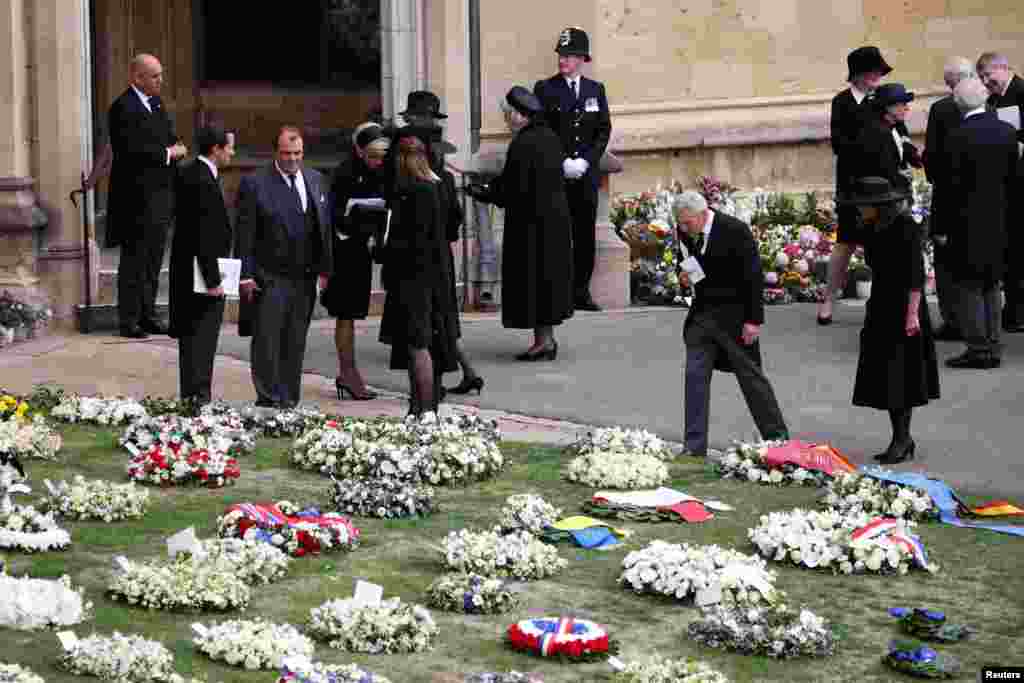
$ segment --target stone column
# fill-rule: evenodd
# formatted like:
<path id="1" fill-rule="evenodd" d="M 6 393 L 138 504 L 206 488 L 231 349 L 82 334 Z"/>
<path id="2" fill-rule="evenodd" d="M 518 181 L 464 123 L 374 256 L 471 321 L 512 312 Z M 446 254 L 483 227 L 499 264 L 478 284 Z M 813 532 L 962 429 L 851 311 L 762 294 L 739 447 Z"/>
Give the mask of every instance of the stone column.
<path id="1" fill-rule="evenodd" d="M 32 0 L 33 16 L 30 22 L 32 73 L 35 94 L 32 114 L 36 120 L 37 139 L 33 147 L 33 166 L 40 202 L 50 218 L 44 248 L 40 254 L 40 271 L 52 300 L 55 316 L 67 323 L 73 322 L 75 307 L 83 303 L 85 282 L 84 261 L 86 247 L 94 250 L 93 267 L 98 263 L 94 241 L 84 242 L 81 212 L 70 202 L 70 192 L 81 187 L 81 173 L 89 166 L 91 155 L 91 73 L 88 49 L 89 21 L 88 0 Z"/>
<path id="2" fill-rule="evenodd" d="M 624 308 L 630 306 L 630 256 L 629 247 L 616 235 L 610 220 L 610 175 L 621 172 L 623 168 L 622 162 L 610 153 L 606 153 L 600 163 L 601 177 L 598 199 L 598 208 L 596 226 L 595 266 L 591 281 L 590 291 L 595 303 L 606 309 Z"/>
<path id="3" fill-rule="evenodd" d="M 384 117 L 393 117 L 398 111 L 402 111 L 409 92 L 420 89 L 422 85 L 422 78 L 419 61 L 419 41 L 418 10 L 422 0 L 381 0 L 382 96 Z"/>

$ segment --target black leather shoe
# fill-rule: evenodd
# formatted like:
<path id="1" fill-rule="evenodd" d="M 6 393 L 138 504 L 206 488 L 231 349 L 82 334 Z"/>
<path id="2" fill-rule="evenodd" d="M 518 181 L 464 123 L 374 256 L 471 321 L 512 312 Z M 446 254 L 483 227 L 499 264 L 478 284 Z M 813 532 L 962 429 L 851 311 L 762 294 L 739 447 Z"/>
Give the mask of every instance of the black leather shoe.
<path id="1" fill-rule="evenodd" d="M 577 310 L 592 311 L 597 312 L 603 309 L 595 303 L 589 296 L 588 298 L 579 300 L 575 303 L 575 307 Z"/>
<path id="2" fill-rule="evenodd" d="M 991 369 L 1001 366 L 1001 361 L 990 354 L 971 351 L 967 351 L 960 355 L 946 360 L 945 364 L 947 367 L 959 369 Z"/>
<path id="3" fill-rule="evenodd" d="M 137 326 L 125 327 L 120 329 L 120 336 L 135 339 L 145 339 L 149 336 L 141 327 L 136 325 Z"/>
<path id="4" fill-rule="evenodd" d="M 937 341 L 947 341 L 952 342 L 963 341 L 963 337 L 959 330 L 953 328 L 948 325 L 943 325 L 932 337 Z"/>
<path id="5" fill-rule="evenodd" d="M 1003 325 L 1003 330 L 1008 333 L 1014 334 L 1015 333 L 1024 333 L 1024 324 L 1020 323 L 1011 323 Z"/>
<path id="6" fill-rule="evenodd" d="M 145 333 L 160 335 L 166 335 L 168 332 L 168 326 L 160 321 L 146 320 L 140 322 L 139 326 Z"/>

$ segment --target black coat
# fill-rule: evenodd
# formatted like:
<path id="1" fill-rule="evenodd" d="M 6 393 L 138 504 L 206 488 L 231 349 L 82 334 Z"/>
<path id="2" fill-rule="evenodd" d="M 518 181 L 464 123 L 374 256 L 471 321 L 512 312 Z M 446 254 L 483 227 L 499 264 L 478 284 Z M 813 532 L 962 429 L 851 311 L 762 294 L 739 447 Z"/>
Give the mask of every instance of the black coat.
<path id="1" fill-rule="evenodd" d="M 910 160 L 915 148 L 907 142 L 900 145 L 904 150 L 902 160 L 900 156 L 900 148 L 893 137 L 892 128 L 883 123 L 879 117 L 866 124 L 859 137 L 853 163 L 855 177 L 876 176 L 886 178 L 894 188 L 910 193 L 912 182 L 903 172 L 910 168 Z"/>
<path id="2" fill-rule="evenodd" d="M 1007 205 L 1016 185 L 1018 166 L 1018 150 L 1015 131 L 1010 124 L 999 121 L 995 113 L 987 112 L 970 116 L 949 137 L 951 180 L 949 238 L 950 265 L 954 278 L 961 281 L 979 281 L 988 285 L 1003 279 L 1007 230 L 1018 230 L 1017 225 L 1007 225 Z"/>
<path id="3" fill-rule="evenodd" d="M 167 163 L 167 148 L 174 145 L 177 139 L 172 121 L 156 96 L 149 101 L 154 110 L 151 114 L 133 89 L 129 88 L 113 102 L 108 114 L 108 122 L 113 158 L 107 204 L 105 247 L 117 247 L 141 234 L 139 225 L 151 217 L 165 218 L 173 215 L 173 190 L 176 162 Z"/>
<path id="4" fill-rule="evenodd" d="M 930 212 L 930 230 L 933 235 L 948 235 L 947 223 L 949 216 L 948 206 L 951 180 L 951 175 L 948 142 L 950 133 L 961 125 L 962 115 L 952 96 L 947 96 L 934 103 L 929 112 L 926 134 L 926 143 L 924 155 L 924 167 L 928 181 L 933 184 L 932 204 Z"/>
<path id="5" fill-rule="evenodd" d="M 610 139 L 612 127 L 605 89 L 603 83 L 580 76 L 579 97 L 575 98 L 565 78 L 560 75 L 536 82 L 534 92 L 544 108 L 547 121 L 562 143 L 563 160 L 567 158 L 584 158 L 590 166 L 582 180 L 596 192 L 600 176 L 599 166 Z"/>
<path id="6" fill-rule="evenodd" d="M 923 291 L 925 280 L 921 228 L 906 214 L 897 217 L 891 225 L 882 229 L 865 228 L 865 258 L 873 274 L 871 296 L 867 304 L 864 326 L 860 336 L 860 352 L 853 395 L 853 405 L 882 409 L 897 409 L 923 406 L 930 400 L 939 398 L 939 376 L 928 305 L 922 294 L 919 310 L 920 333 L 910 338 L 905 333 L 906 314 L 911 290 Z"/>
<path id="7" fill-rule="evenodd" d="M 693 287 L 694 297 L 685 325 L 687 327 L 700 317 L 709 316 L 724 333 L 740 340 L 743 323 L 764 324 L 764 308 L 763 297 L 764 277 L 758 251 L 749 227 L 738 219 L 716 211 L 704 255 L 699 253 L 693 240 L 688 234 L 683 237 L 689 251 L 699 262 L 706 277 Z M 756 342 L 746 348 L 756 363 L 760 364 L 760 345 Z M 725 354 L 719 354 L 720 361 L 716 363 L 716 369 L 727 371 L 731 369 L 725 361 Z"/>
<path id="8" fill-rule="evenodd" d="M 841 194 L 851 189 L 855 172 L 852 163 L 856 154 L 858 140 L 864 127 L 872 119 L 872 110 L 866 97 L 859 105 L 848 87 L 832 99 L 830 117 L 831 143 L 833 151 L 837 158 L 836 173 L 836 193 Z"/>
<path id="9" fill-rule="evenodd" d="M 230 221 L 220 186 L 205 162 L 195 159 L 181 167 L 176 184 L 177 210 L 177 222 L 172 241 L 169 278 L 170 337 L 190 336 L 195 333 L 195 322 L 202 317 L 206 309 L 220 302 L 219 298 L 194 293 L 194 262 L 198 259 L 201 274 L 208 288 L 220 287 L 221 279 L 217 259 L 230 256 L 232 237 Z"/>
<path id="10" fill-rule="evenodd" d="M 502 323 L 505 328 L 527 329 L 559 324 L 573 315 L 571 219 L 562 178 L 563 153 L 558 138 L 544 122 L 534 122 L 519 131 L 510 144 L 502 173 L 490 183 L 491 201 L 505 209 L 502 273 Z"/>
<path id="11" fill-rule="evenodd" d="M 1009 83 L 1006 91 L 1002 96 L 993 95 L 989 97 L 988 106 L 993 110 L 1004 107 L 1015 106 L 1019 108 L 1020 121 L 1024 124 L 1024 80 L 1014 74 Z M 1017 140 L 1024 143 L 1024 128 L 1016 131 Z"/>

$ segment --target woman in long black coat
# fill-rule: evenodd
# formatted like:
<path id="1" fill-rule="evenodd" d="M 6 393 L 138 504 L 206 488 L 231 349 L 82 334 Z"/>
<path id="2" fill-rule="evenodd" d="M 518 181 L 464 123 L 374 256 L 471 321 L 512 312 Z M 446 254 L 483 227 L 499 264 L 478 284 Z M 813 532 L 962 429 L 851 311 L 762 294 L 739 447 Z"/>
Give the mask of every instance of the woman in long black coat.
<path id="1" fill-rule="evenodd" d="M 894 188 L 886 178 L 867 177 L 856 181 L 852 195 L 841 199 L 841 204 L 858 207 L 864 228 L 865 258 L 873 273 L 872 290 L 867 306 L 853 396 L 853 404 L 888 411 L 894 434 L 887 451 L 874 457 L 883 464 L 895 464 L 914 457 L 915 444 L 909 432 L 913 409 L 939 397 L 938 367 L 928 305 L 922 297 L 925 280 L 921 228 L 909 215 L 906 192 Z"/>
<path id="2" fill-rule="evenodd" d="M 384 254 L 384 285 L 387 291 L 379 341 L 391 345 L 390 368 L 408 370 L 410 383 L 410 415 L 437 411 L 442 373 L 457 370 L 456 347 L 458 332 L 458 316 L 452 293 L 450 251 L 441 203 L 440 179 L 431 168 L 429 158 L 430 132 L 408 127 L 396 131 L 392 149 L 395 167 L 393 185 L 389 190 L 389 205 L 393 211 L 390 232 Z"/>
<path id="3" fill-rule="evenodd" d="M 571 218 L 565 193 L 562 169 L 564 155 L 559 137 L 544 121 L 542 104 L 526 89 L 517 85 L 506 95 L 506 121 L 515 134 L 508 150 L 503 172 L 484 189 L 475 189 L 471 193 L 480 200 L 491 202 L 505 209 L 502 273 L 502 321 L 505 328 L 534 329 L 534 341 L 528 350 L 515 358 L 526 361 L 553 360 L 557 357 L 558 344 L 554 336 L 554 328 L 573 315 Z"/>
<path id="4" fill-rule="evenodd" d="M 356 364 L 354 344 L 354 320 L 367 318 L 371 291 L 372 262 L 368 246 L 370 218 L 358 205 L 348 210 L 348 202 L 352 199 L 383 198 L 383 163 L 391 142 L 379 124 L 368 122 L 358 126 L 352 136 L 353 148 L 351 156 L 339 164 L 333 176 L 331 190 L 334 213 L 334 270 L 326 288 L 321 294 L 321 302 L 331 316 L 336 318 L 335 343 L 338 357 L 339 373 L 335 382 L 339 401 L 347 394 L 358 401 L 376 398 L 376 393 L 368 390 Z"/>

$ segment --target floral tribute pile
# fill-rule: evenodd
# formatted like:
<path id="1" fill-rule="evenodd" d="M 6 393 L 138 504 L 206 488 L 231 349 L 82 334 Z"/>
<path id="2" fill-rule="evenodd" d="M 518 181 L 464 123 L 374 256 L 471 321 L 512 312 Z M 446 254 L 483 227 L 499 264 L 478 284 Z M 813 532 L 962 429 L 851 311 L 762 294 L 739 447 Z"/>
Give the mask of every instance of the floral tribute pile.
<path id="1" fill-rule="evenodd" d="M 192 484 L 209 488 L 220 488 L 233 484 L 240 476 L 241 471 L 236 459 L 221 451 L 200 449 L 192 450 L 178 446 L 153 446 L 148 450 L 132 456 L 127 467 L 127 473 L 130 480 L 141 483 L 162 486 L 182 486 Z"/>
<path id="2" fill-rule="evenodd" d="M 39 414 L 30 419 L 17 417 L 0 422 L 0 451 L 15 455 L 23 459 L 38 459 L 54 461 L 58 459 L 58 454 L 62 446 L 62 438 Z"/>
<path id="3" fill-rule="evenodd" d="M 849 574 L 860 573 L 905 574 L 914 566 L 933 573 L 938 571 L 938 565 L 929 561 L 920 540 L 909 532 L 915 523 L 904 520 L 874 517 L 865 513 L 844 514 L 836 511 L 807 511 L 798 508 L 790 511 L 769 513 L 761 516 L 758 526 L 748 530 L 749 539 L 763 557 L 779 562 L 788 562 L 809 569 L 829 569 L 836 573 Z"/>
<path id="4" fill-rule="evenodd" d="M 322 513 L 314 508 L 302 509 L 288 501 L 280 501 L 275 504 L 263 504 L 243 503 L 230 506 L 218 520 L 218 535 L 223 538 L 241 538 L 272 545 L 294 557 L 330 552 L 349 551 L 358 547 L 360 532 L 348 519 L 337 512 Z"/>
<path id="5" fill-rule="evenodd" d="M 392 683 L 388 678 L 368 672 L 355 664 L 341 665 L 326 664 L 319 662 L 312 662 L 308 658 L 290 657 L 286 662 L 276 683 Z"/>
<path id="6" fill-rule="evenodd" d="M 121 445 L 134 455 L 149 452 L 156 448 L 185 455 L 201 451 L 214 452 L 236 458 L 253 453 L 255 446 L 255 435 L 245 429 L 245 424 L 238 415 L 225 414 L 221 415 L 202 415 L 198 417 L 185 417 L 170 415 L 140 418 L 127 427 L 120 438 Z"/>
<path id="7" fill-rule="evenodd" d="M 496 421 L 483 419 L 475 416 L 441 417 L 427 412 L 421 418 L 407 417 L 403 422 L 389 419 L 328 421 L 321 426 L 309 430 L 299 437 L 291 451 L 292 464 L 302 469 L 313 470 L 342 479 L 397 479 L 410 483 L 437 486 L 457 486 L 494 477 L 504 468 L 505 460 L 498 446 L 500 437 Z"/>
<path id="8" fill-rule="evenodd" d="M 223 661 L 232 666 L 242 667 L 247 670 L 280 670 L 286 658 L 294 656 L 311 657 L 314 651 L 314 643 L 290 624 L 275 624 L 261 619 L 251 620 L 231 620 L 208 626 L 201 624 L 193 624 L 193 643 L 196 649 L 215 661 Z"/>
<path id="9" fill-rule="evenodd" d="M 889 614 L 898 619 L 902 630 L 911 637 L 926 640 L 940 642 L 955 642 L 969 638 L 975 632 L 971 627 L 947 623 L 945 614 L 941 611 L 919 608 L 890 608 Z"/>
<path id="10" fill-rule="evenodd" d="M 707 647 L 725 649 L 747 655 L 762 655 L 780 659 L 798 657 L 822 657 L 834 654 L 836 642 L 831 627 L 821 618 L 805 608 L 796 613 L 782 603 L 766 607 L 734 607 L 716 606 L 704 610 L 702 619 L 689 623 L 687 631 L 689 638 Z"/>
<path id="11" fill-rule="evenodd" d="M 737 442 L 716 463 L 716 469 L 723 478 L 735 478 L 768 485 L 783 485 L 796 484 L 818 487 L 824 486 L 839 473 L 853 473 L 856 469 L 843 455 L 827 444 L 810 444 L 798 441 L 764 441 L 753 443 Z"/>
<path id="12" fill-rule="evenodd" d="M 516 494 L 506 498 L 506 503 L 500 513 L 500 526 L 505 533 L 523 530 L 535 535 L 542 535 L 547 528 L 552 526 L 562 516 L 562 510 L 553 506 L 538 495 L 532 494 Z"/>
<path id="13" fill-rule="evenodd" d="M 527 531 L 519 531 L 503 535 L 499 526 L 487 531 L 477 531 L 466 529 L 450 532 L 443 542 L 440 550 L 446 569 L 455 572 L 473 573 L 491 577 L 512 577 L 525 581 L 542 579 L 560 572 L 568 566 L 568 562 L 560 557 L 556 548 L 543 542 Z"/>
<path id="14" fill-rule="evenodd" d="M 943 679 L 958 677 L 962 668 L 960 662 L 955 658 L 949 655 L 937 652 L 933 649 L 917 641 L 895 640 L 890 643 L 887 654 L 881 660 L 889 667 L 902 673 L 921 678 Z"/>
<path id="15" fill-rule="evenodd" d="M 633 661 L 625 664 L 625 668 L 614 675 L 612 679 L 613 683 L 729 683 L 725 675 L 713 669 L 706 663 L 692 659 L 675 660 L 655 656 L 647 661 Z"/>
<path id="16" fill-rule="evenodd" d="M 891 483 L 886 483 L 872 477 L 856 474 L 842 473 L 828 484 L 828 490 L 820 502 L 823 507 L 837 511 L 845 515 L 861 513 L 925 522 L 939 520 L 939 510 L 927 492 L 912 487 Z"/>
<path id="17" fill-rule="evenodd" d="M 50 413 L 51 417 L 62 422 L 92 424 L 103 426 L 118 426 L 125 425 L 148 416 L 148 411 L 135 399 L 71 396 L 64 396 L 59 404 Z"/>
<path id="18" fill-rule="evenodd" d="M 603 627 L 592 621 L 570 617 L 558 617 L 523 620 L 509 626 L 507 633 L 507 642 L 513 649 L 545 657 L 554 657 L 574 661 L 602 660 L 618 651 L 617 644 L 609 639 L 608 634 Z"/>
<path id="19" fill-rule="evenodd" d="M 397 479 L 385 478 L 376 480 L 366 479 L 351 479 L 337 480 L 332 477 L 333 481 L 329 493 L 332 503 L 339 511 L 355 516 L 385 518 L 426 517 L 436 511 L 433 487 L 421 486 Z"/>
<path id="20" fill-rule="evenodd" d="M 150 493 L 147 489 L 137 486 L 133 483 L 119 484 L 101 480 L 87 480 L 80 475 L 75 475 L 71 483 L 60 481 L 55 486 L 50 484 L 45 504 L 49 511 L 65 519 L 80 520 L 100 520 L 108 523 L 128 519 L 140 518 L 144 515 L 149 502 Z"/>
<path id="21" fill-rule="evenodd" d="M 0 682 L 5 683 L 45 683 L 44 679 L 29 669 L 16 664 L 9 664 L 0 662 Z"/>
<path id="22" fill-rule="evenodd" d="M 669 473 L 666 464 L 658 458 L 650 455 L 634 455 L 616 452 L 592 452 L 572 459 L 565 467 L 564 476 L 569 481 L 593 487 L 615 489 L 634 490 L 656 487 L 668 481 Z"/>
<path id="23" fill-rule="evenodd" d="M 688 544 L 672 544 L 656 539 L 643 549 L 629 553 L 623 561 L 624 571 L 617 580 L 621 585 L 638 593 L 657 594 L 681 601 L 695 601 L 698 605 L 707 602 L 721 602 L 726 605 L 751 606 L 774 602 L 777 598 L 774 572 L 768 570 L 764 559 L 716 546 L 692 546 Z"/>
<path id="24" fill-rule="evenodd" d="M 451 612 L 460 612 L 470 614 L 495 614 L 508 612 L 517 607 L 521 597 L 501 579 L 473 574 L 454 573 L 444 575 L 432 582 L 427 591 L 427 604 L 435 608 Z"/>
<path id="25" fill-rule="evenodd" d="M 146 683 L 150 681 L 165 683 L 183 683 L 185 679 L 174 671 L 174 655 L 161 643 L 133 635 L 123 635 L 116 631 L 110 636 L 92 635 L 78 641 L 63 653 L 57 661 L 59 668 L 78 676 L 89 676 L 112 681 L 129 681 L 135 683 Z"/>
<path id="26" fill-rule="evenodd" d="M 833 247 L 834 234 L 825 232 L 812 225 L 775 225 L 768 224 L 754 227 L 753 232 L 761 259 L 765 280 L 765 304 L 782 304 L 794 302 L 818 302 L 822 300 L 828 282 L 818 282 L 815 277 L 815 267 L 819 262 L 827 263 Z M 852 267 L 857 268 L 857 260 L 863 262 L 863 254 L 856 254 L 852 263 Z"/>
<path id="27" fill-rule="evenodd" d="M 273 583 L 284 578 L 290 569 L 291 558 L 280 549 L 257 540 L 232 538 L 202 540 L 198 561 L 219 566 L 224 570 L 232 572 L 248 585 L 260 585 Z"/>
<path id="28" fill-rule="evenodd" d="M 73 587 L 68 575 L 56 580 L 38 579 L 25 577 L 18 579 L 0 573 L 0 626 L 21 630 L 31 630 L 72 626 L 91 618 L 93 604 L 84 600 L 84 589 Z"/>
<path id="29" fill-rule="evenodd" d="M 360 603 L 351 598 L 329 601 L 311 610 L 307 631 L 318 640 L 327 642 L 330 647 L 349 652 L 361 652 L 373 654 L 423 652 L 431 649 L 439 630 L 428 610 L 423 606 L 406 604 L 396 597 L 373 604 Z"/>
<path id="30" fill-rule="evenodd" d="M 71 544 L 70 534 L 58 525 L 52 513 L 42 513 L 30 505 L 12 505 L 7 511 L 0 510 L 0 549 L 31 553 L 58 550 L 66 550 Z"/>
<path id="31" fill-rule="evenodd" d="M 619 427 L 613 428 L 598 428 L 581 437 L 567 448 L 570 455 L 585 455 L 591 453 L 618 453 L 650 456 L 663 460 L 671 460 L 674 456 L 664 441 L 649 431 L 641 429 L 626 429 Z"/>

